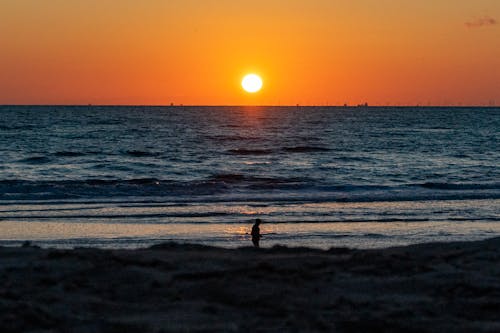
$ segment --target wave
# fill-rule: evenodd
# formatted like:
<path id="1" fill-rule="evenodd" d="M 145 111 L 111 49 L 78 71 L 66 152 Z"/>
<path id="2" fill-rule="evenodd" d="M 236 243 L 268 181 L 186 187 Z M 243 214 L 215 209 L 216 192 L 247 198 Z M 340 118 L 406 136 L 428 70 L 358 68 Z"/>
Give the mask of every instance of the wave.
<path id="1" fill-rule="evenodd" d="M 500 183 L 488 183 L 484 184 L 464 183 L 447 183 L 431 182 L 427 182 L 422 184 L 416 184 L 424 188 L 432 189 L 447 190 L 475 190 L 496 189 L 500 189 Z"/>
<path id="2" fill-rule="evenodd" d="M 266 149 L 232 149 L 228 151 L 228 152 L 235 155 L 266 155 L 271 154 L 274 152 L 272 150 Z"/>
<path id="3" fill-rule="evenodd" d="M 86 154 L 81 152 L 67 151 L 59 151 L 55 153 L 54 152 L 54 156 L 61 157 L 76 157 L 85 156 Z"/>
<path id="4" fill-rule="evenodd" d="M 172 223 L 179 224 L 212 224 L 249 225 L 255 216 L 241 211 L 223 208 L 217 204 L 215 207 L 210 205 L 196 206 L 196 209 L 185 211 L 182 205 L 170 207 L 169 211 L 159 212 L 156 208 L 165 206 L 161 205 L 154 206 L 152 211 L 150 206 L 132 206 L 137 202 L 129 201 L 124 210 L 103 210 L 104 207 L 89 207 L 88 203 L 78 203 L 78 207 L 71 209 L 17 209 L 0 211 L 0 221 L 21 221 L 25 222 L 32 221 L 54 221 L 73 222 L 70 220 L 97 220 L 108 223 L 137 223 L 140 219 L 140 223 L 168 224 Z M 331 211 L 318 215 L 312 214 L 308 211 L 302 211 L 300 205 L 294 207 L 295 211 L 291 215 L 287 206 L 284 211 L 274 204 L 273 214 L 259 213 L 267 225 L 300 224 L 345 224 L 354 223 L 358 224 L 371 223 L 384 224 L 405 223 L 466 222 L 500 222 L 500 217 L 474 216 L 458 218 L 448 215 L 437 216 L 431 212 L 426 212 L 418 217 L 412 216 L 389 218 L 379 218 L 375 215 L 369 215 L 362 217 L 342 216 L 337 216 Z M 357 237 L 380 238 L 381 235 L 374 233 L 359 234 L 353 232 Z M 114 207 L 116 203 L 110 202 Z M 51 201 L 49 205 L 55 205 Z"/>
<path id="5" fill-rule="evenodd" d="M 33 156 L 21 160 L 18 162 L 29 164 L 43 164 L 51 162 L 51 160 L 49 157 L 45 156 Z"/>
<path id="6" fill-rule="evenodd" d="M 223 212 L 202 212 L 196 213 L 192 212 L 186 213 L 181 212 L 165 213 L 148 213 L 147 212 L 140 214 L 132 214 L 128 213 L 124 214 L 71 214 L 63 215 L 37 214 L 28 215 L 24 214 L 18 215 L 10 215 L 4 218 L 0 217 L 0 221 L 4 220 L 25 220 L 29 219 L 46 220 L 59 220 L 82 219 L 90 219 L 94 218 L 104 220 L 120 219 L 123 224 L 123 219 L 137 219 L 141 218 L 145 219 L 158 218 L 188 218 L 211 217 L 221 217 L 235 214 Z M 197 221 L 195 222 L 199 224 L 201 222 Z"/>
<path id="7" fill-rule="evenodd" d="M 284 147 L 280 149 L 276 150 L 268 149 L 254 149 L 240 148 L 227 150 L 230 154 L 239 155 L 266 155 L 281 151 L 289 153 L 305 153 L 324 152 L 332 150 L 326 147 L 314 146 L 298 146 L 294 147 Z"/>
<path id="8" fill-rule="evenodd" d="M 340 156 L 334 159 L 340 162 L 370 162 L 375 161 L 377 160 L 373 157 L 354 156 Z"/>
<path id="9" fill-rule="evenodd" d="M 160 156 L 160 153 L 158 152 L 154 152 L 135 150 L 129 150 L 125 152 L 127 154 L 134 157 L 156 157 Z"/>
<path id="10" fill-rule="evenodd" d="M 471 156 L 470 155 L 461 153 L 462 154 L 455 154 L 451 155 L 452 157 L 457 158 L 465 159 L 467 158 L 471 158 Z"/>
<path id="11" fill-rule="evenodd" d="M 207 136 L 206 137 L 206 138 L 217 142 L 222 142 L 241 141 L 250 141 L 262 139 L 260 137 L 252 136 L 231 135 L 211 135 Z"/>
<path id="12" fill-rule="evenodd" d="M 17 130 L 15 131 L 24 130 L 30 130 L 35 129 L 35 126 L 33 125 L 0 125 L 0 129 L 3 130 Z"/>
<path id="13" fill-rule="evenodd" d="M 211 179 L 215 181 L 232 182 L 237 182 L 245 180 L 245 176 L 241 174 L 216 174 L 212 176 L 211 175 Z"/>
<path id="14" fill-rule="evenodd" d="M 317 146 L 298 146 L 294 147 L 287 147 L 283 148 L 283 151 L 290 152 L 302 153 L 315 152 L 321 152 L 330 151 L 331 149 L 329 148 Z"/>
<path id="15" fill-rule="evenodd" d="M 254 183 L 256 182 L 279 183 L 288 183 L 305 182 L 309 182 L 313 180 L 306 178 L 291 177 L 289 178 L 281 177 L 277 177 L 273 178 L 269 177 L 258 177 L 249 175 L 239 174 L 214 174 L 208 179 L 216 181 L 233 183 L 238 182 Z"/>
<path id="16" fill-rule="evenodd" d="M 78 185 L 88 185 L 92 186 L 101 185 L 160 185 L 160 180 L 155 178 L 139 178 L 137 179 L 118 180 L 100 179 L 90 179 L 81 181 L 77 180 L 71 180 L 65 181 L 59 182 L 63 184 Z M 48 182 L 46 183 L 53 184 L 57 182 Z M 170 181 L 161 181 L 161 182 L 165 183 Z"/>
<path id="17" fill-rule="evenodd" d="M 439 200 L 482 199 L 500 199 L 500 183 L 478 184 L 427 183 L 404 185 L 368 185 L 346 184 L 325 184 L 320 180 L 304 177 L 260 177 L 244 174 L 221 173 L 212 175 L 204 179 L 185 181 L 151 178 L 121 179 L 96 179 L 51 181 L 7 180 L 0 181 L 0 200 L 22 200 L 87 199 L 132 197 L 143 198 L 153 197 L 162 198 L 167 201 L 197 201 L 253 201 L 257 202 L 284 201 L 322 202 L 328 201 L 343 202 L 388 201 Z"/>

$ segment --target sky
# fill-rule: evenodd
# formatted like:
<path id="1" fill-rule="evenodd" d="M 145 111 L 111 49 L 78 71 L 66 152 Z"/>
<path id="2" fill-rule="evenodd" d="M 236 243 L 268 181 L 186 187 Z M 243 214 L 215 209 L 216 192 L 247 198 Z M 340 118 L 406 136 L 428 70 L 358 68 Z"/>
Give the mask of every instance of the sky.
<path id="1" fill-rule="evenodd" d="M 200 105 L 335 105 L 367 103 L 373 105 L 500 105 L 500 0 L 494 0 L 244 0 L 43 0 L 0 0 L 0 104 L 107 104 L 162 105 L 171 104 Z M 256 73 L 262 77 L 264 84 L 260 92 L 253 94 L 243 91 L 239 82 L 246 73 Z"/>

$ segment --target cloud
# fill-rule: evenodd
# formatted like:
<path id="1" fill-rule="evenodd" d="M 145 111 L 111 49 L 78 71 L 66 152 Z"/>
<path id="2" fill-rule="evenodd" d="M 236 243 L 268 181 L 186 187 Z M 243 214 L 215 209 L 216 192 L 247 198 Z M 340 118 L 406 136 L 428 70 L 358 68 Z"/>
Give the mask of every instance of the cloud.
<path id="1" fill-rule="evenodd" d="M 488 16 L 484 16 L 484 17 L 474 19 L 465 23 L 465 26 L 468 28 L 478 28 L 482 27 L 495 25 L 497 24 L 497 20 Z"/>

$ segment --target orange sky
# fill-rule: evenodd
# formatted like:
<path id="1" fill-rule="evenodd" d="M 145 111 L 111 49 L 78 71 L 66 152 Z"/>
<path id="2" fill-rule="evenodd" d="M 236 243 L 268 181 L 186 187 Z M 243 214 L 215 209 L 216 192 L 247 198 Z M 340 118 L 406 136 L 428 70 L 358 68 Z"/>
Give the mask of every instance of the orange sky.
<path id="1" fill-rule="evenodd" d="M 308 104 L 331 105 L 364 103 L 388 105 L 479 105 L 500 104 L 500 1 L 496 0 L 261 0 L 247 1 L 225 0 L 45 0 L 2 0 L 0 4 L 0 104 L 190 104 L 217 105 L 250 104 L 283 105 Z M 260 74 L 265 82 L 262 92 L 251 95 L 241 89 L 240 80 L 248 71 Z"/>

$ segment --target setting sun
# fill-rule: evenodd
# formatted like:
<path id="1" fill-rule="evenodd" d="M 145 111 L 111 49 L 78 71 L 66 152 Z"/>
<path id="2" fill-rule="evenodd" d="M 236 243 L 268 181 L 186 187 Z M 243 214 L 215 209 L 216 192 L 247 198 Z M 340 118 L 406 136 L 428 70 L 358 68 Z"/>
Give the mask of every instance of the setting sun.
<path id="1" fill-rule="evenodd" d="M 254 74 L 247 74 L 243 79 L 241 83 L 241 84 L 243 88 L 246 92 L 253 93 L 257 92 L 262 89 L 262 84 L 263 86 L 262 80 L 258 75 Z"/>

